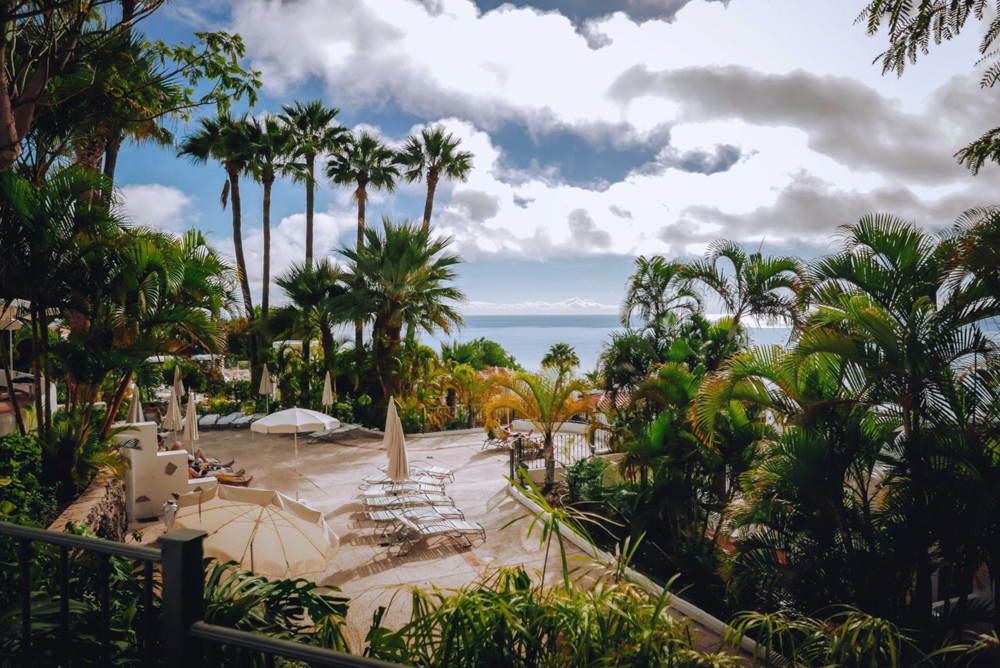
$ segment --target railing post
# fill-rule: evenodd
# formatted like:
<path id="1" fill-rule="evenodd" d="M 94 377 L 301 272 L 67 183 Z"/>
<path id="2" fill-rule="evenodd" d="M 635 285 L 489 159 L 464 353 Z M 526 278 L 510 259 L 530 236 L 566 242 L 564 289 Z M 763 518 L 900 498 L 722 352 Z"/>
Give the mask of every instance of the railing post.
<path id="1" fill-rule="evenodd" d="M 166 668 L 196 668 L 201 665 L 202 655 L 200 643 L 186 634 L 193 623 L 202 620 L 205 579 L 203 563 L 203 546 L 204 532 L 188 529 L 178 529 L 162 536 L 159 540 L 162 547 L 162 654 Z"/>

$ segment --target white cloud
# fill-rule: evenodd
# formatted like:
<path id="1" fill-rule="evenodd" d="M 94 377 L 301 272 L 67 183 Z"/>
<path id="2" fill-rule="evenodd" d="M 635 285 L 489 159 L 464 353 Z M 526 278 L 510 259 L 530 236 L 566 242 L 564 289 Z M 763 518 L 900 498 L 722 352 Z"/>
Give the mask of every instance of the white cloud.
<path id="1" fill-rule="evenodd" d="M 191 210 L 193 199 L 178 188 L 157 184 L 137 184 L 120 187 L 123 213 L 129 223 L 158 229 L 175 233 L 182 232 L 194 226 L 198 219 L 197 212 Z"/>
<path id="2" fill-rule="evenodd" d="M 618 307 L 614 305 L 603 304 L 589 299 L 575 297 L 555 302 L 535 300 L 513 303 L 505 303 L 478 301 L 470 301 L 462 303 L 460 308 L 466 315 L 536 315 L 540 314 L 557 315 L 582 314 L 614 314 L 618 312 Z"/>

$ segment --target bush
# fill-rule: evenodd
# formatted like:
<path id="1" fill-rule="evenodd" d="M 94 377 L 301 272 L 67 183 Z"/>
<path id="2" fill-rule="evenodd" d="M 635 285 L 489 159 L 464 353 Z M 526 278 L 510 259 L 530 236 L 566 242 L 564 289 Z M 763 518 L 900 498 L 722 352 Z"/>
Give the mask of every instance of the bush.
<path id="1" fill-rule="evenodd" d="M 9 521 L 32 526 L 45 526 L 51 518 L 56 506 L 54 493 L 51 487 L 43 485 L 40 481 L 42 473 L 42 446 L 34 436 L 25 436 L 15 433 L 0 438 L 0 518 Z"/>
<path id="2" fill-rule="evenodd" d="M 566 481 L 569 492 L 569 499 L 571 503 L 584 502 L 601 502 L 604 497 L 604 490 L 602 482 L 604 473 L 609 468 L 609 463 L 602 459 L 593 458 L 577 461 L 566 469 Z"/>

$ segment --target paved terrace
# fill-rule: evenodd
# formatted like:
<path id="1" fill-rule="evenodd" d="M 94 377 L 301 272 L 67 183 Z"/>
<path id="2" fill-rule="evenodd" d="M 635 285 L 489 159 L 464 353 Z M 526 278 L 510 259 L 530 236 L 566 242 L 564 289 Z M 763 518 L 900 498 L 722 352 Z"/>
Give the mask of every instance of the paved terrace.
<path id="1" fill-rule="evenodd" d="M 325 573 L 312 576 L 321 583 L 338 586 L 350 600 L 349 631 L 352 646 L 360 647 L 377 606 L 389 607 L 383 623 L 389 628 L 398 628 L 408 620 L 410 610 L 409 587 L 450 589 L 469 584 L 491 567 L 523 565 L 529 570 L 542 571 L 544 552 L 539 545 L 537 530 L 528 538 L 528 519 L 505 528 L 507 524 L 528 511 L 507 494 L 505 478 L 509 466 L 507 451 L 482 451 L 483 433 L 441 433 L 407 437 L 410 460 L 424 460 L 457 470 L 454 481 L 446 490 L 469 520 L 484 525 L 488 538 L 471 549 L 460 549 L 444 538 L 427 545 L 418 543 L 406 557 L 390 555 L 387 547 L 381 547 L 372 526 L 356 519 L 363 506 L 356 499 L 361 479 L 386 462 L 386 453 L 380 439 L 368 437 L 345 439 L 337 443 L 307 443 L 305 438 L 299 438 L 300 499 L 323 512 L 328 524 L 340 536 L 341 548 Z M 205 430 L 199 443 L 206 453 L 223 461 L 236 459 L 236 465 L 254 476 L 253 486 L 277 490 L 294 497 L 295 487 L 292 437 L 253 434 L 247 429 Z M 715 650 L 722 644 L 717 636 L 698 626 L 699 646 Z M 163 531 L 161 522 L 132 527 L 144 532 L 144 542 L 151 542 Z M 560 570 L 554 557 L 550 556 L 550 573 Z M 568 544 L 571 556 L 581 558 L 582 552 Z"/>

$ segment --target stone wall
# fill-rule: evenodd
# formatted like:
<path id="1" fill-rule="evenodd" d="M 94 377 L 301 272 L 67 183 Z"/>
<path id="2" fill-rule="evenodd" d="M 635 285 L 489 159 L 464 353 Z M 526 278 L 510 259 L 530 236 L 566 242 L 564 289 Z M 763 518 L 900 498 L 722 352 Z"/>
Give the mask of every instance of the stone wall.
<path id="1" fill-rule="evenodd" d="M 68 522 L 82 522 L 91 528 L 99 537 L 123 543 L 128 525 L 124 486 L 123 481 L 113 476 L 98 475 L 84 493 L 79 497 L 49 526 L 49 530 L 63 532 Z"/>

